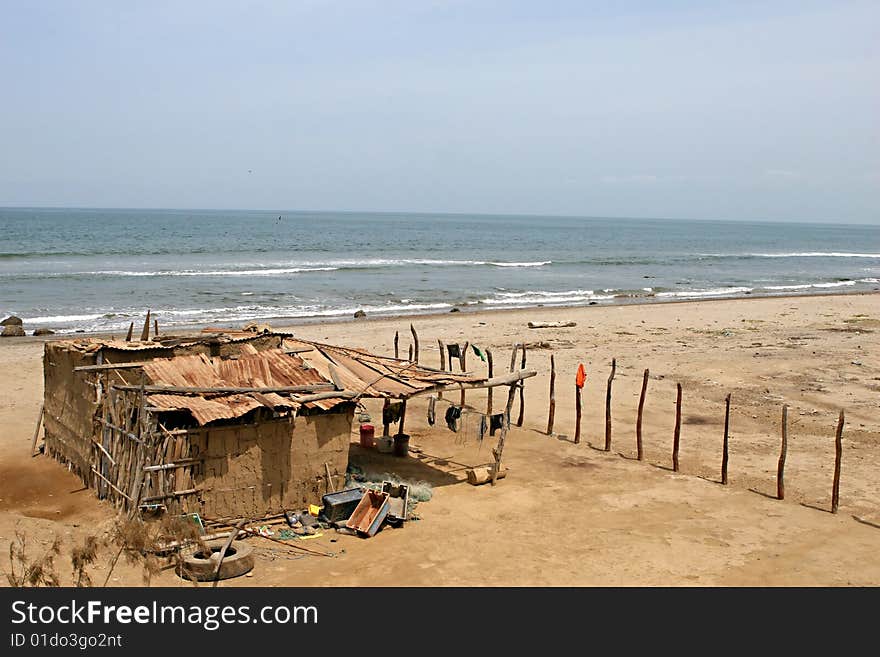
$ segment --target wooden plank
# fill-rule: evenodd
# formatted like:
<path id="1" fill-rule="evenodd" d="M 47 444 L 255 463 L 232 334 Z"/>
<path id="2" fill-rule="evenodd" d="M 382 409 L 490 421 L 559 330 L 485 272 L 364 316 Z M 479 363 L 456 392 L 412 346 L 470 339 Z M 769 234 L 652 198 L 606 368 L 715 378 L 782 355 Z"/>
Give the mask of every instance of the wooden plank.
<path id="1" fill-rule="evenodd" d="M 418 364 L 420 355 L 419 342 L 418 335 L 415 329 L 413 324 L 411 322 L 410 327 L 413 338 L 414 344 L 414 362 Z"/>
<path id="2" fill-rule="evenodd" d="M 488 378 L 491 379 L 494 375 L 493 356 L 491 350 L 487 349 L 485 353 L 486 353 L 488 368 Z M 486 414 L 491 416 L 493 409 L 493 388 L 489 387 L 487 391 L 487 409 Z"/>
<path id="3" fill-rule="evenodd" d="M 149 340 L 150 324 L 150 318 L 151 312 L 148 308 L 145 321 L 142 331 L 140 341 L 145 342 Z"/>
<path id="4" fill-rule="evenodd" d="M 516 393 L 516 384 L 512 384 L 509 389 L 507 402 L 502 423 L 501 433 L 497 447 L 494 451 L 495 457 L 495 462 L 492 471 L 492 475 L 491 484 L 494 486 L 502 467 L 502 455 L 508 431 L 508 427 L 510 423 L 510 413 Z"/>

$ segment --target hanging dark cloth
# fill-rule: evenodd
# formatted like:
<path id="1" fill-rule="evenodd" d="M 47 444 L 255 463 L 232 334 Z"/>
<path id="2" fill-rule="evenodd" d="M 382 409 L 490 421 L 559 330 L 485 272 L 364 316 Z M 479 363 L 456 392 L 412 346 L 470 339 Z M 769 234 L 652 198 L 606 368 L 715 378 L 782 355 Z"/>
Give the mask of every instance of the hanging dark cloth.
<path id="1" fill-rule="evenodd" d="M 488 421 L 486 415 L 482 415 L 481 418 L 479 432 L 479 440 L 482 441 L 484 437 L 488 430 Z"/>
<path id="2" fill-rule="evenodd" d="M 398 402 L 387 405 L 387 407 L 383 408 L 383 424 L 390 424 L 399 422 L 401 418 L 403 407 L 403 402 Z"/>
<path id="3" fill-rule="evenodd" d="M 450 430 L 457 432 L 462 409 L 459 407 L 451 405 L 447 410 L 445 414 L 445 420 Z"/>
<path id="4" fill-rule="evenodd" d="M 428 402 L 427 421 L 430 426 L 434 426 L 435 422 L 435 407 L 436 397 L 431 395 Z"/>
<path id="5" fill-rule="evenodd" d="M 504 413 L 500 413 L 498 414 L 493 414 L 490 418 L 490 435 L 494 437 L 496 430 L 503 429 L 504 419 Z"/>
<path id="6" fill-rule="evenodd" d="M 448 354 L 450 359 L 455 358 L 461 359 L 461 350 L 459 344 L 455 343 L 456 344 L 448 344 L 447 347 Z"/>

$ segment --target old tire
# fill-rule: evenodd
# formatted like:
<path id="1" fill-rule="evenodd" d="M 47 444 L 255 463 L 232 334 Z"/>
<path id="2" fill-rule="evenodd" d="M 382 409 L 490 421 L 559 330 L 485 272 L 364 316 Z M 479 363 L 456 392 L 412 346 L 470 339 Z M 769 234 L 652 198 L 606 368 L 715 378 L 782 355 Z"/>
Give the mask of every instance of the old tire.
<path id="1" fill-rule="evenodd" d="M 233 541 L 225 555 L 218 576 L 215 577 L 215 571 L 220 552 L 228 539 L 217 539 L 204 542 L 205 546 L 212 551 L 209 556 L 199 548 L 193 553 L 184 557 L 178 566 L 177 573 L 184 579 L 200 581 L 207 581 L 222 580 L 243 575 L 254 568 L 254 558 L 251 545 L 243 541 Z"/>

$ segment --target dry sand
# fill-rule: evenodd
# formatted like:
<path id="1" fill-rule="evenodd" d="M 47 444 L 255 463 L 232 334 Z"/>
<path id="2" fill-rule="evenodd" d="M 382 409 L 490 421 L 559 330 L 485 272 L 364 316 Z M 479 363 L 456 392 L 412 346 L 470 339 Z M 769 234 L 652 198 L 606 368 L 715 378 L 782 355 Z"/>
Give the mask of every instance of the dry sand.
<path id="1" fill-rule="evenodd" d="M 480 447 L 473 426 L 458 434 L 425 424 L 425 401 L 411 401 L 406 430 L 422 453 L 405 460 L 352 448 L 352 458 L 371 470 L 432 482 L 435 497 L 417 508 L 420 519 L 367 540 L 330 533 L 303 544 L 340 553 L 334 558 L 290 558 L 287 551 L 254 537 L 259 559 L 252 575 L 221 583 L 225 585 L 880 585 L 880 492 L 877 481 L 880 470 L 880 295 L 868 294 L 471 313 L 414 318 L 424 364 L 438 364 L 437 337 L 449 342 L 469 340 L 494 351 L 497 372 L 507 368 L 512 342 L 548 343 L 528 351 L 528 366 L 540 372 L 526 384 L 525 425 L 511 431 L 504 455 L 511 474 L 496 486 L 473 487 L 464 482 L 464 467 L 489 461 L 492 441 Z M 29 338 L 0 340 L 0 566 L 6 570 L 8 547 L 17 527 L 26 533 L 35 554 L 59 534 L 66 543 L 58 563 L 63 581 L 70 582 L 69 547 L 108 522 L 110 510 L 57 462 L 28 454 L 42 393 L 41 341 Z M 394 330 L 399 330 L 404 354 L 409 344 L 409 318 L 304 325 L 294 328 L 301 336 L 391 353 Z M 829 514 L 837 413 L 846 408 L 840 513 Z M 791 405 L 785 501 L 774 499 L 782 403 Z M 651 370 L 644 425 L 646 461 L 635 461 L 635 415 L 643 369 Z M 732 392 L 730 484 L 719 485 L 724 396 Z M 587 366 L 582 443 L 574 446 L 574 374 L 579 361 Z M 680 474 L 670 471 L 676 381 L 684 386 Z M 570 438 L 546 436 L 549 354 L 558 361 L 556 431 Z M 604 394 L 611 357 L 618 363 L 613 392 L 613 448 L 604 453 Z M 123 564 L 113 574 L 112 585 L 140 585 L 140 570 Z M 575 328 L 528 330 L 529 320 L 573 320 Z M 168 570 L 152 580 L 154 585 L 189 586 Z M 471 391 L 467 401 L 484 409 L 485 392 Z M 109 553 L 93 571 L 95 581 L 103 582 Z M 507 394 L 498 390 L 494 401 L 497 409 Z M 380 402 L 367 403 L 376 419 Z M 470 368 L 485 366 L 469 354 Z"/>

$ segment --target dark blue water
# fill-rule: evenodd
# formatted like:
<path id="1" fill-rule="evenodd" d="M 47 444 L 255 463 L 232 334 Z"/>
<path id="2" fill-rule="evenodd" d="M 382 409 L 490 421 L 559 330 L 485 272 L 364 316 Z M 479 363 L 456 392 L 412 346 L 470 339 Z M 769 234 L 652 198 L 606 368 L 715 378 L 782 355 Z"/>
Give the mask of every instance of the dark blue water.
<path id="1" fill-rule="evenodd" d="M 452 307 L 493 308 L 623 302 L 865 290 L 880 288 L 880 227 L 835 225 L 515 216 L 282 212 L 235 211 L 0 209 L 0 315 L 17 314 L 31 328 L 43 326 L 63 331 L 121 330 L 150 307 L 163 327 L 230 324 L 259 319 L 272 320 L 345 316 L 363 308 L 369 315 L 448 311 Z"/>

